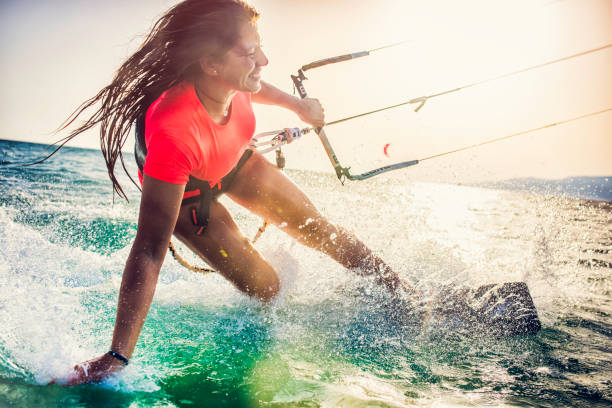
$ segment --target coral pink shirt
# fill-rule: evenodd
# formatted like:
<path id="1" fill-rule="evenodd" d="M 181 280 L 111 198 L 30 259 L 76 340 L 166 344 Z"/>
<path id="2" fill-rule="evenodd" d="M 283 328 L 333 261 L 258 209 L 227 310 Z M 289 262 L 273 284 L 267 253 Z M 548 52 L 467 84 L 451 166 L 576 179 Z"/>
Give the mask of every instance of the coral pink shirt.
<path id="1" fill-rule="evenodd" d="M 190 175 L 209 182 L 212 187 L 219 184 L 222 177 L 229 173 L 237 163 L 249 144 L 255 129 L 255 118 L 251 104 L 251 93 L 238 92 L 232 100 L 226 125 L 219 125 L 214 122 L 198 98 L 193 83 L 183 82 L 164 92 L 148 109 L 145 120 L 145 139 L 147 154 L 143 170 L 145 174 L 162 181 L 175 184 L 186 184 Z"/>

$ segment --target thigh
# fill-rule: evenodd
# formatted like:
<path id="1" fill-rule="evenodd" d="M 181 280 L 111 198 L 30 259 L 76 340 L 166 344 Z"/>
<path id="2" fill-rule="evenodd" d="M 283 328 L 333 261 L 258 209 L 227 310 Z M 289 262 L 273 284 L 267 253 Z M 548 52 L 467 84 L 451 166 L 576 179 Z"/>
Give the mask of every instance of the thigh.
<path id="1" fill-rule="evenodd" d="M 231 199 L 273 224 L 281 228 L 291 236 L 310 246 L 317 247 L 321 245 L 323 237 L 337 232 L 336 227 L 330 224 L 322 215 L 302 190 L 298 187 L 282 172 L 258 153 L 254 153 L 244 166 L 240 169 L 227 193 Z"/>
<path id="2" fill-rule="evenodd" d="M 180 240 L 238 288 L 243 291 L 264 300 L 272 299 L 279 289 L 279 283 L 278 278 L 273 268 L 269 265 L 241 232 L 225 207 L 214 199 L 210 206 L 210 218 L 206 230 L 200 235 L 195 234 L 197 227 L 193 225 L 190 213 L 191 205 L 183 206 L 180 211 L 174 233 Z"/>

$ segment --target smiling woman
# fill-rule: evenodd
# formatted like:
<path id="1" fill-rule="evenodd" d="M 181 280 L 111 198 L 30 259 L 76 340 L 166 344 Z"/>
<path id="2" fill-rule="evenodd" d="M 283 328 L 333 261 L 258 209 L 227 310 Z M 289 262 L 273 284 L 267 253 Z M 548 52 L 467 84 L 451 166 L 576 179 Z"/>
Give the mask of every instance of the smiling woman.
<path id="1" fill-rule="evenodd" d="M 453 56 L 478 48 L 479 42 L 461 42 L 461 25 L 478 22 L 478 15 L 466 20 L 462 11 L 477 12 L 471 4 L 483 4 L 482 12 L 528 1 L 443 1 L 351 0 L 321 1 L 253 0 L 264 17 L 252 22 L 246 9 L 236 7 L 235 40 L 217 57 L 204 51 L 212 37 L 205 35 L 194 45 L 204 47 L 193 55 L 194 80 L 177 76 L 179 59 L 161 60 L 189 43 L 173 41 L 182 29 L 191 30 L 186 13 L 160 15 L 160 6 L 180 5 L 178 0 L 91 1 L 71 0 L 56 2 L 7 0 L 0 3 L 0 34 L 4 34 L 2 73 L 20 70 L 20 76 L 0 75 L 6 104 L 0 113 L 0 124 L 20 122 L 3 136 L 38 135 L 54 126 L 82 101 L 112 81 L 118 67 L 141 48 L 123 45 L 161 16 L 158 30 L 132 44 L 153 40 L 150 53 L 142 54 L 143 86 L 127 88 L 142 95 L 115 118 L 133 117 L 140 126 L 144 192 L 120 178 L 130 201 L 111 204 L 109 182 L 100 152 L 67 147 L 39 167 L 0 166 L 0 406 L 203 406 L 226 407 L 285 406 L 611 406 L 610 364 L 609 291 L 612 209 L 610 204 L 549 195 L 548 184 L 533 180 L 508 186 L 513 192 L 446 183 L 455 181 L 467 184 L 466 176 L 499 176 L 505 162 L 527 174 L 533 161 L 553 170 L 545 156 L 552 157 L 573 137 L 575 157 L 589 145 L 595 152 L 587 163 L 605 159 L 609 170 L 611 114 L 546 130 L 547 136 L 519 138 L 444 159 L 428 161 L 411 169 L 341 186 L 332 175 L 292 169 L 305 163 L 311 169 L 320 155 L 323 169 L 331 169 L 315 136 L 287 148 L 288 174 L 307 194 L 254 154 L 243 156 L 242 146 L 256 119 L 260 131 L 292 125 L 297 113 L 311 122 L 328 121 L 609 44 L 609 23 L 604 36 L 583 37 L 608 16 L 600 1 L 552 3 L 548 11 L 575 10 L 559 35 L 536 36 L 494 55 L 533 55 L 527 60 L 501 61 L 484 54 L 470 62 Z M 357 121 L 343 143 L 343 126 L 329 128 L 332 146 L 356 150 L 367 141 L 358 160 L 338 150 L 342 163 L 370 168 L 366 160 L 375 154 L 394 161 L 423 156 L 610 106 L 612 48 L 501 83 L 494 94 L 485 86 L 435 99 L 417 113 L 409 109 Z M 495 339 L 467 324 L 470 310 L 459 303 L 436 303 L 457 286 L 494 315 L 508 307 L 506 302 L 489 303 L 469 288 L 511 281 L 526 281 L 543 327 L 538 334 Z M 338 227 L 326 223 L 327 217 L 358 233 L 403 277 L 413 279 L 420 293 L 429 293 L 413 315 L 399 322 L 385 287 L 355 276 L 340 264 L 292 239 L 314 245 L 352 267 L 344 256 L 361 247 L 356 241 L 335 253 Z M 384 50 L 372 57 L 309 71 L 308 92 L 325 101 L 325 119 L 315 100 L 301 102 L 277 90 L 267 82 L 289 85 L 288 74 L 308 61 L 400 41 L 405 27 L 424 28 L 409 46 Z M 194 274 L 168 259 L 157 274 L 169 235 L 189 262 L 203 264 L 198 255 L 210 260 L 221 273 Z M 436 10 L 456 25 L 454 54 L 429 64 L 448 50 L 429 42 L 440 33 L 436 12 L 424 17 L 422 9 L 447 5 Z M 0 141 L 0 160 L 27 163 L 46 153 L 43 145 Z M 262 221 L 248 210 L 282 222 L 264 234 L 253 250 L 236 226 L 252 237 Z M 610 180 L 582 179 L 568 186 L 580 197 L 592 186 L 612 191 Z M 39 387 L 58 376 L 72 384 L 96 381 L 121 368 L 101 386 Z M 525 33 L 525 19 L 517 10 L 506 25 Z M 372 77 L 370 68 L 388 56 L 392 60 Z M 258 300 L 273 295 L 279 284 L 283 289 L 271 305 Z M 80 145 L 98 140 L 83 133 L 73 140 Z M 125 155 L 128 172 L 136 178 L 138 167 Z M 154 90 L 150 85 L 165 78 L 178 80 Z M 318 215 L 294 229 L 304 212 Z M 592 98 L 590 83 L 596 83 L 602 98 Z M 269 108 L 251 102 L 280 104 L 290 109 Z M 571 163 L 556 154 L 558 167 Z M 249 34 L 260 35 L 244 49 Z M 99 356 L 69 372 L 72 365 Z M 82 55 L 79 43 L 95 54 Z M 491 165 L 476 164 L 486 155 Z M 309 202 L 326 211 L 325 219 Z M 599 134 L 606 145 L 591 142 Z M 533 6 L 554 0 L 532 0 Z M 435 177 L 446 184 L 426 183 Z M 196 252 L 190 255 L 180 239 Z M 218 202 L 213 194 L 227 192 Z M 475 140 L 460 140 L 468 132 Z M 583 126 L 599 126 L 596 133 Z"/>
<path id="2" fill-rule="evenodd" d="M 121 149 L 134 122 L 137 129 L 137 156 L 142 193 L 137 233 L 125 266 L 120 290 L 112 344 L 108 353 L 75 367 L 68 377 L 57 381 L 77 384 L 100 380 L 127 365 L 133 352 L 150 307 L 160 271 L 172 235 L 177 237 L 241 291 L 262 301 L 272 300 L 280 289 L 278 274 L 242 234 L 227 209 L 216 199 L 222 194 L 273 224 L 301 243 L 324 253 L 344 266 L 375 277 L 378 283 L 397 296 L 407 287 L 391 269 L 352 234 L 329 222 L 298 187 L 259 154 L 247 149 L 255 128 L 255 118 L 250 101 L 286 107 L 312 126 L 324 125 L 324 110 L 318 100 L 291 96 L 262 81 L 261 74 L 268 61 L 263 51 L 256 21 L 260 15 L 251 6 L 239 0 L 186 0 L 176 5 L 158 20 L 142 46 L 121 66 L 112 82 L 80 107 L 68 120 L 64 128 L 68 127 L 88 108 L 100 103 L 100 108 L 79 127 L 64 138 L 57 151 L 68 141 L 99 124 L 101 148 L 115 193 L 127 197 L 115 174 L 117 161 L 127 170 Z"/>

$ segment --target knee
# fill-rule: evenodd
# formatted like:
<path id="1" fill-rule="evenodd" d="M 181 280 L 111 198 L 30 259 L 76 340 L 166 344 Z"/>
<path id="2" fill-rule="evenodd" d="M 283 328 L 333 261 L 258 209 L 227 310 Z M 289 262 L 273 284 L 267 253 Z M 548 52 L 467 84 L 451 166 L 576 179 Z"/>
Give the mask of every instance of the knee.
<path id="1" fill-rule="evenodd" d="M 245 288 L 245 292 L 251 296 L 256 298 L 264 302 L 270 302 L 276 297 L 280 290 L 280 281 L 275 273 L 273 272 L 268 274 L 264 277 L 260 277 L 253 282 Z"/>
<path id="2" fill-rule="evenodd" d="M 270 302 L 276 297 L 280 290 L 280 282 L 277 277 L 274 281 L 264 287 L 257 289 L 257 293 L 255 295 L 258 299 L 264 302 Z"/>

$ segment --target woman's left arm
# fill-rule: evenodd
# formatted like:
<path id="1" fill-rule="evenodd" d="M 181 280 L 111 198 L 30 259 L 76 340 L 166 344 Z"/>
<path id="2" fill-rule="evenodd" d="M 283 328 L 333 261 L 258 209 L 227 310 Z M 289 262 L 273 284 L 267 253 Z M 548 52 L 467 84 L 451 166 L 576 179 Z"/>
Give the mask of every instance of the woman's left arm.
<path id="1" fill-rule="evenodd" d="M 290 110 L 297 114 L 301 120 L 315 127 L 321 127 L 325 124 L 324 110 L 318 99 L 312 98 L 308 98 L 300 99 L 281 90 L 266 82 L 262 81 L 260 91 L 256 93 L 252 94 L 252 101 L 256 103 L 266 104 L 279 106 Z"/>

